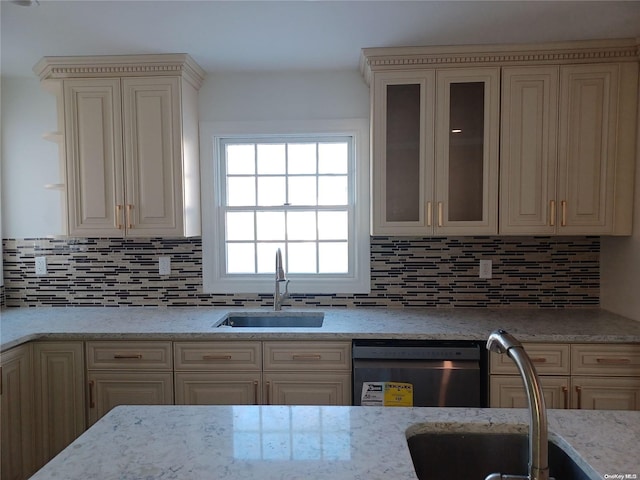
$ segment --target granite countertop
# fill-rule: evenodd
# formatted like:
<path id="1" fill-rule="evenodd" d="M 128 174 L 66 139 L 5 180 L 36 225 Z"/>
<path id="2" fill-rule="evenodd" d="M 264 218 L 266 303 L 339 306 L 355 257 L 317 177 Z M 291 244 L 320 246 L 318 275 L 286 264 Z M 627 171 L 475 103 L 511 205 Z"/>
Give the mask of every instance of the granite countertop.
<path id="1" fill-rule="evenodd" d="M 313 339 L 396 338 L 485 340 L 491 331 L 502 327 L 522 341 L 587 343 L 591 342 L 640 343 L 640 322 L 598 309 L 427 309 L 327 308 L 315 309 L 285 308 L 282 313 L 320 310 L 325 313 L 324 325 L 319 328 L 215 328 L 229 312 L 239 311 L 263 312 L 269 309 L 241 309 L 197 307 L 172 308 L 160 307 L 128 307 L 112 308 L 90 307 L 50 307 L 46 308 L 10 308 L 2 310 L 0 320 L 0 349 L 4 350 L 31 340 L 148 339 L 190 340 L 233 339 Z"/>
<path id="2" fill-rule="evenodd" d="M 198 480 L 214 478 L 218 480 L 284 479 L 325 480 L 416 480 L 416 476 L 406 441 L 407 437 L 423 431 L 527 432 L 527 412 L 523 409 L 411 408 L 288 406 L 120 406 L 111 411 L 38 472 L 30 480 L 60 479 L 71 480 L 99 479 Z M 566 451 L 593 480 L 612 479 L 637 479 L 640 474 L 637 449 L 640 442 L 640 412 L 549 410 L 549 438 Z"/>

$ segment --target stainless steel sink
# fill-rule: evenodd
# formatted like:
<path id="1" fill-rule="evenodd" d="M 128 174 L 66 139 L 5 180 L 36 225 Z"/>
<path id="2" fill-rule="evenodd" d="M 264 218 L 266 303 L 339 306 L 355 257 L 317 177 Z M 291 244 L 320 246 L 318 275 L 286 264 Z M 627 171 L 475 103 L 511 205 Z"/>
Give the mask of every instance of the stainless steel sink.
<path id="1" fill-rule="evenodd" d="M 255 312 L 237 313 L 229 314 L 217 327 L 239 327 L 262 328 L 317 328 L 322 327 L 324 318 L 324 313 L 320 312 L 316 313 L 308 312 Z"/>
<path id="2" fill-rule="evenodd" d="M 486 476 L 492 473 L 499 473 L 513 475 L 527 475 L 528 467 L 528 444 L 527 435 L 523 433 L 457 433 L 426 432 L 409 436 L 407 441 L 417 475 L 420 480 L 484 480 Z M 587 480 L 600 477 L 592 477 L 584 470 L 560 447 L 549 440 L 549 462 L 550 476 L 558 480 Z"/>

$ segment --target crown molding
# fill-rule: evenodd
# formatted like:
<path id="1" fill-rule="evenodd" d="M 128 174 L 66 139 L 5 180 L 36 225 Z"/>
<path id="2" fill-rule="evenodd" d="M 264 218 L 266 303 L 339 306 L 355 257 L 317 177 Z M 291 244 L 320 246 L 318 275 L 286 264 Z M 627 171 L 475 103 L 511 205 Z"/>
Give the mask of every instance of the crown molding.
<path id="1" fill-rule="evenodd" d="M 202 84 L 206 73 L 188 54 L 174 54 L 123 55 L 107 56 L 53 56 L 43 57 L 33 68 L 34 72 L 41 80 L 73 78 L 109 77 L 129 77 L 153 75 L 158 76 L 182 76 L 198 90 Z"/>
<path id="2" fill-rule="evenodd" d="M 640 39 L 629 38 L 625 39 L 597 40 L 539 44 L 483 45 L 366 48 L 361 51 L 360 62 L 360 71 L 369 85 L 373 72 L 395 70 L 409 70 L 431 68 L 439 66 L 459 66 L 557 64 L 631 61 L 637 63 L 640 59 Z"/>

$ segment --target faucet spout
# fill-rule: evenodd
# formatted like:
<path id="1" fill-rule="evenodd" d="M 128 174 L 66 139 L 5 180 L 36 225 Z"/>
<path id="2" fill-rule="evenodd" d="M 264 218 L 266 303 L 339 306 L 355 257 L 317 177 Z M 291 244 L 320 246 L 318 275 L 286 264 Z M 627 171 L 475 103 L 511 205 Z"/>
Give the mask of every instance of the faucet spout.
<path id="1" fill-rule="evenodd" d="M 274 311 L 280 311 L 282 307 L 282 303 L 289 297 L 288 288 L 289 280 L 286 279 L 285 271 L 283 266 L 281 249 L 279 247 L 276 251 L 275 268 L 275 280 L 274 303 Z M 285 292 L 283 293 L 281 292 L 280 283 L 285 282 Z"/>
<path id="2" fill-rule="evenodd" d="M 544 398 L 535 367 L 520 342 L 504 330 L 496 330 L 490 334 L 486 347 L 490 351 L 502 354 L 507 354 L 515 363 L 521 375 L 527 395 L 529 411 L 529 480 L 549 480 L 548 457 L 548 428 Z M 491 474 L 486 479 L 501 478 L 493 476 L 498 474 Z"/>

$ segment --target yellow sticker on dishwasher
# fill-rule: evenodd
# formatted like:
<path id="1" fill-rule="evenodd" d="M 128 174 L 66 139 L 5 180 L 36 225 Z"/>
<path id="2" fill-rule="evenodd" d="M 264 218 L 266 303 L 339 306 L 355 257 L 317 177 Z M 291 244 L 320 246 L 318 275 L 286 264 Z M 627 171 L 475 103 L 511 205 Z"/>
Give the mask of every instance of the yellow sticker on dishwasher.
<path id="1" fill-rule="evenodd" d="M 363 382 L 361 401 L 361 405 L 366 406 L 405 406 L 409 407 L 413 406 L 413 385 L 409 383 L 391 382 Z"/>
<path id="2" fill-rule="evenodd" d="M 386 382 L 384 388 L 384 406 L 407 407 L 413 407 L 413 385 L 408 383 Z"/>

